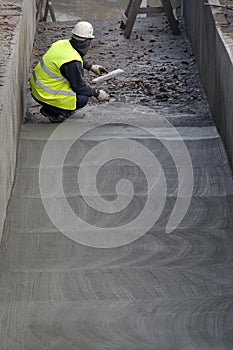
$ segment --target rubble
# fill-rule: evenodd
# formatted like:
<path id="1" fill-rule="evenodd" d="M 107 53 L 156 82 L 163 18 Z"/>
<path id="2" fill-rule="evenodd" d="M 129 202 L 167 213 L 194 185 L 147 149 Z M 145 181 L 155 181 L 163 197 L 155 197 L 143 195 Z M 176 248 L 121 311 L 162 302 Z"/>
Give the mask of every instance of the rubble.
<path id="1" fill-rule="evenodd" d="M 169 113 L 178 113 L 200 115 L 208 120 L 208 123 L 212 123 L 209 112 L 207 99 L 200 82 L 198 68 L 191 50 L 190 45 L 183 30 L 180 36 L 175 36 L 171 33 L 170 28 L 165 17 L 161 16 L 153 18 L 138 19 L 130 39 L 125 39 L 119 27 L 117 20 L 92 21 L 95 28 L 96 37 L 86 57 L 88 61 L 106 66 L 110 71 L 120 68 L 124 70 L 124 74 L 101 84 L 94 85 L 107 90 L 111 97 L 117 100 L 141 104 L 157 110 L 169 109 Z M 61 39 L 69 38 L 71 30 L 76 22 L 71 20 L 66 22 L 46 23 L 39 23 L 34 47 L 32 67 L 37 63 L 39 58 L 45 52 L 52 42 Z M 29 99 L 28 106 L 28 116 L 38 115 L 38 105 Z M 94 86 L 92 81 L 94 77 L 92 73 L 87 72 L 85 78 L 90 85 Z M 99 104 L 97 100 L 93 98 L 89 104 Z"/>

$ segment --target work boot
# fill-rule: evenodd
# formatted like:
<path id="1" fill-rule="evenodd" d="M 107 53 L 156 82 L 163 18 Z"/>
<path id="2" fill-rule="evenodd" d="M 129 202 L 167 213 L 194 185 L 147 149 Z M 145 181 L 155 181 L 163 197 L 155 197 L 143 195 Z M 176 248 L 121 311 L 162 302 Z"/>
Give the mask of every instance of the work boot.
<path id="1" fill-rule="evenodd" d="M 66 118 L 64 116 L 54 113 L 53 113 L 47 108 L 43 106 L 40 110 L 40 113 L 49 119 L 51 123 L 62 123 Z"/>

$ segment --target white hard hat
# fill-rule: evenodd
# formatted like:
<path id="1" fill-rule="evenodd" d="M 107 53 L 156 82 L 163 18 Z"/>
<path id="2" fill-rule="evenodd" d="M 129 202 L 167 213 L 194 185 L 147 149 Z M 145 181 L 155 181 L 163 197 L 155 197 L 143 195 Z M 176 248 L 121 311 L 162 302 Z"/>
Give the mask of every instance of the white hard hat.
<path id="1" fill-rule="evenodd" d="M 72 34 L 80 38 L 85 39 L 94 39 L 93 30 L 94 32 L 93 27 L 91 23 L 84 21 L 79 21 L 75 26 L 72 31 Z"/>

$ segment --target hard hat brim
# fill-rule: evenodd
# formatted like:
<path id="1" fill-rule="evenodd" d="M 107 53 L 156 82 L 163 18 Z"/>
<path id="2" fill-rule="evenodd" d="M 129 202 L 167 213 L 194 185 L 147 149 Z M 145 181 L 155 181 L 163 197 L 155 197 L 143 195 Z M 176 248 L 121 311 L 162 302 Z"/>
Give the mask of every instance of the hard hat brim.
<path id="1" fill-rule="evenodd" d="M 90 37 L 86 38 L 88 37 L 84 37 L 78 36 L 72 32 L 72 37 L 77 40 L 83 41 L 91 39 L 92 39 L 96 38 L 94 36 Z"/>

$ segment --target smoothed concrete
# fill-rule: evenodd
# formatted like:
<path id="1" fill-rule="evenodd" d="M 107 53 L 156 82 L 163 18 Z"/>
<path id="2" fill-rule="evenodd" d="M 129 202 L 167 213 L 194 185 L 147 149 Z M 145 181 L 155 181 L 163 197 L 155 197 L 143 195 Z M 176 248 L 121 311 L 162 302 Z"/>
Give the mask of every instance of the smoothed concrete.
<path id="1" fill-rule="evenodd" d="M 194 190 L 189 209 L 181 224 L 171 235 L 164 232 L 177 196 L 177 174 L 171 157 L 162 144 L 164 139 L 182 159 L 183 151 L 172 127 L 164 126 L 163 119 L 154 110 L 142 106 L 114 102 L 107 105 L 86 107 L 86 117 L 82 120 L 69 120 L 70 134 L 63 132 L 52 142 L 57 155 L 49 163 L 47 169 L 48 197 L 60 199 L 55 175 L 59 170 L 57 161 L 70 139 L 74 142 L 65 159 L 62 178 L 65 196 L 72 210 L 85 221 L 93 225 L 92 230 L 77 226 L 77 234 L 97 235 L 97 227 L 112 227 L 126 225 L 143 209 L 147 192 L 147 182 L 143 173 L 136 164 L 122 159 L 114 159 L 101 168 L 96 179 L 100 196 L 110 203 L 116 198 L 116 183 L 123 178 L 134 183 L 134 197 L 131 204 L 123 211 L 113 214 L 99 212 L 89 207 L 83 199 L 77 179 L 80 164 L 86 154 L 107 139 L 132 139 L 153 153 L 161 164 L 167 180 L 166 204 L 158 221 L 143 237 L 127 245 L 109 249 L 98 249 L 83 245 L 69 239 L 56 228 L 47 214 L 40 195 L 39 178 L 40 163 L 45 144 L 57 127 L 53 124 L 25 124 L 21 129 L 20 157 L 15 186 L 10 204 L 0 261 L 1 270 L 0 281 L 1 310 L 0 349 L 15 350 L 35 349 L 98 350 L 108 349 L 117 350 L 232 350 L 233 331 L 232 305 L 233 283 L 232 272 L 233 182 L 221 139 L 214 126 L 205 127 L 200 120 L 194 127 L 177 127 L 178 131 L 184 140 L 192 161 L 194 173 Z M 98 162 L 98 157 L 87 165 L 87 178 L 91 175 Z M 77 127 L 85 133 L 78 141 L 74 131 Z M 155 177 L 152 164 L 148 161 L 147 169 L 150 176 Z M 84 194 L 94 201 L 91 188 Z M 128 119 L 132 126 L 123 125 Z M 157 138 L 150 135 L 152 131 Z"/>
<path id="2" fill-rule="evenodd" d="M 225 30 L 226 21 L 221 9 L 220 11 L 210 7 L 204 6 L 202 0 L 184 0 L 184 12 L 186 31 L 193 47 L 193 51 L 197 59 L 200 69 L 200 76 L 207 94 L 210 108 L 218 129 L 223 140 L 232 169 L 233 167 L 233 78 L 233 32 L 228 32 Z M 218 0 L 211 3 L 219 4 Z"/>

